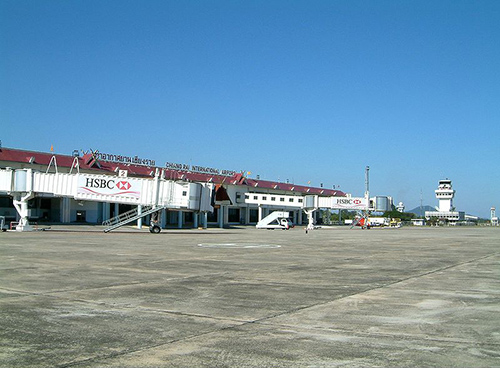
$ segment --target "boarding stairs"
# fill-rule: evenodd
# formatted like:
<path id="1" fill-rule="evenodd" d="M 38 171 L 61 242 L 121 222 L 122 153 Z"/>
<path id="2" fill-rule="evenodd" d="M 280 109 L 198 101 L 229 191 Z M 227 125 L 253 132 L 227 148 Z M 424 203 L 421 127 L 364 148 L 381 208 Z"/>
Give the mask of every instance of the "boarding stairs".
<path id="1" fill-rule="evenodd" d="M 121 214 L 103 222 L 102 225 L 107 226 L 104 230 L 105 234 L 106 233 L 132 222 L 166 208 L 166 206 L 158 206 L 155 205 L 151 206 L 145 206 L 140 209 L 138 207 L 127 212 Z"/>
<path id="2" fill-rule="evenodd" d="M 368 211 L 362 211 L 361 216 L 355 219 L 351 225 L 350 229 L 352 229 L 360 224 L 361 228 L 368 228 L 368 230 L 370 226 L 369 223 Z"/>
<path id="3" fill-rule="evenodd" d="M 285 219 L 289 217 L 289 212 L 283 211 L 274 211 L 259 221 L 256 226 L 257 229 L 276 228 L 281 228 L 283 227 L 280 222 L 280 219 Z"/>

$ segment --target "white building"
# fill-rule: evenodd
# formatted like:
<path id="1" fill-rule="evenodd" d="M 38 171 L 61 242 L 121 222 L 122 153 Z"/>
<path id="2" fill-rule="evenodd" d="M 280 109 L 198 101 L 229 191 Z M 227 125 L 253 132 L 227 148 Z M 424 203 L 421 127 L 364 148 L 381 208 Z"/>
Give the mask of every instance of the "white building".
<path id="1" fill-rule="evenodd" d="M 435 211 L 425 211 L 425 218 L 429 219 L 432 217 L 436 217 L 441 220 L 445 220 L 452 223 L 456 223 L 458 221 L 465 221 L 465 212 L 455 211 L 455 208 L 453 206 L 453 199 L 456 191 L 452 189 L 452 181 L 448 179 L 444 179 L 439 181 L 438 189 L 435 190 L 436 197 L 438 200 L 438 206 Z"/>
<path id="2" fill-rule="evenodd" d="M 48 172 L 69 173 L 77 168 L 79 173 L 112 176 L 119 176 L 121 172 L 132 178 L 153 178 L 156 169 L 160 169 L 166 179 L 178 182 L 191 183 L 210 183 L 215 184 L 214 209 L 213 213 L 164 209 L 161 215 L 161 226 L 181 228 L 186 227 L 196 227 L 210 223 L 220 228 L 233 224 L 254 224 L 273 211 L 288 211 L 293 222 L 300 225 L 307 222 L 307 216 L 303 210 L 305 197 L 313 195 L 326 199 L 346 197 L 346 193 L 336 190 L 249 178 L 242 173 L 211 168 L 170 163 L 166 163 L 165 167 L 157 167 L 155 161 L 118 155 L 89 153 L 80 156 L 76 150 L 73 156 L 6 148 L 0 147 L 0 169 L 29 169 L 43 173 Z M 99 224 L 113 217 L 133 209 L 133 205 L 118 203 L 87 201 L 45 194 L 41 194 L 29 200 L 28 211 L 30 222 L 46 223 L 86 223 Z M 12 198 L 5 192 L 0 194 L 0 216 L 4 216 L 8 222 L 18 220 L 19 216 L 14 207 Z M 319 211 L 315 211 L 313 215 L 316 221 L 321 218 Z M 150 223 L 146 217 L 145 223 Z"/>
<path id="3" fill-rule="evenodd" d="M 495 211 L 496 211 L 495 207 L 491 207 L 491 219 L 490 217 L 491 225 L 494 226 L 499 226 L 499 220 L 497 216 Z"/>
<path id="4" fill-rule="evenodd" d="M 397 206 L 396 207 L 397 211 L 403 213 L 405 209 L 405 206 L 403 202 L 399 202 Z"/>

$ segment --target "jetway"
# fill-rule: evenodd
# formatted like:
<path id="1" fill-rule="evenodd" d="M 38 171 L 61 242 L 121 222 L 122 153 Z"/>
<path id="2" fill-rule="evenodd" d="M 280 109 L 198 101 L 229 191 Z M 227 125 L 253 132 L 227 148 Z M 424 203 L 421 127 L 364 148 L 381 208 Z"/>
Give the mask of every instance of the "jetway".
<path id="1" fill-rule="evenodd" d="M 213 194 L 213 183 L 196 183 L 167 180 L 163 177 L 163 172 L 157 169 L 154 178 L 138 178 L 80 173 L 44 173 L 28 169 L 8 169 L 0 169 L 0 191 L 12 196 L 15 207 L 20 217 L 19 223 L 15 230 L 22 231 L 32 231 L 28 221 L 28 201 L 38 195 L 51 195 L 57 197 L 69 197 L 79 201 L 92 201 L 127 204 L 141 206 L 148 206 L 148 210 L 141 213 L 141 217 L 164 208 L 176 210 L 203 212 L 213 212 L 212 200 Z"/>
<path id="2" fill-rule="evenodd" d="M 300 210 L 307 214 L 308 218 L 308 229 L 314 228 L 313 213 L 320 208 L 338 210 L 348 210 L 365 211 L 374 210 L 374 208 L 370 208 L 372 203 L 367 197 L 357 197 L 345 196 L 341 197 L 331 196 L 307 195 L 303 196 L 299 195 L 288 195 L 271 193 L 239 192 L 236 196 L 236 202 L 245 204 L 270 207 L 275 207 L 278 211 L 279 209 L 290 210 Z M 259 219 L 260 222 L 265 219 Z"/>

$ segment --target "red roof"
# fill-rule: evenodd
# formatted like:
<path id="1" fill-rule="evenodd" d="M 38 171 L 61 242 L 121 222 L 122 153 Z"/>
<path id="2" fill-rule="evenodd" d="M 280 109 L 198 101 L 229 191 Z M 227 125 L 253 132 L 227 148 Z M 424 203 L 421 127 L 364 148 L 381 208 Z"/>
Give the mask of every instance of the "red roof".
<path id="1" fill-rule="evenodd" d="M 119 170 L 127 170 L 129 175 L 141 177 L 153 177 L 157 168 L 163 170 L 166 179 L 177 180 L 183 180 L 197 182 L 211 182 L 215 184 L 220 184 L 243 185 L 263 189 L 270 189 L 297 192 L 299 194 L 310 194 L 326 196 L 345 196 L 344 192 L 336 190 L 269 181 L 265 180 L 258 180 L 245 177 L 239 173 L 229 177 L 227 176 L 207 174 L 153 167 L 104 161 L 93 158 L 91 154 L 87 154 L 78 158 L 79 167 L 83 169 L 110 172 L 116 172 Z M 74 156 L 56 154 L 22 150 L 6 148 L 0 148 L 0 161 L 13 162 L 44 165 L 48 166 L 55 155 L 58 167 L 70 168 L 75 160 Z"/>

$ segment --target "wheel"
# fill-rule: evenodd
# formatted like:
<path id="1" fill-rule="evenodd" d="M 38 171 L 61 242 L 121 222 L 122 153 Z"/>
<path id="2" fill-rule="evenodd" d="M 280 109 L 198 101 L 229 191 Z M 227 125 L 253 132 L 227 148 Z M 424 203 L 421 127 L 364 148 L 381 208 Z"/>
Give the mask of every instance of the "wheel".
<path id="1" fill-rule="evenodd" d="M 157 225 L 153 225 L 152 227 L 151 225 L 149 229 L 151 233 L 157 234 L 161 232 L 161 228 Z"/>

